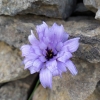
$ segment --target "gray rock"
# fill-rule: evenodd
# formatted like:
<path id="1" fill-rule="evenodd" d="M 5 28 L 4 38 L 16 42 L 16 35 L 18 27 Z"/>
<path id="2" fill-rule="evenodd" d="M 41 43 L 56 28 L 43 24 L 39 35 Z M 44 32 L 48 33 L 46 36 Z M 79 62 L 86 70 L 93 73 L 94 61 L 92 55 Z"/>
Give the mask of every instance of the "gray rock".
<path id="1" fill-rule="evenodd" d="M 74 37 L 80 37 L 80 46 L 78 50 L 75 54 L 75 56 L 89 61 L 89 62 L 94 63 L 100 62 L 100 23 L 92 18 L 88 17 L 73 17 L 68 19 L 70 20 L 65 21 L 57 19 L 55 20 L 56 19 L 42 17 L 36 16 L 29 15 L 25 16 L 19 16 L 11 17 L 5 16 L 7 17 L 1 16 L 0 17 L 0 40 L 5 42 L 11 46 L 15 46 L 14 47 L 19 49 L 23 44 L 28 43 L 28 39 L 27 38 L 30 33 L 30 29 L 33 29 L 34 32 L 36 32 L 36 25 L 38 25 L 42 23 L 42 21 L 45 21 L 48 25 L 52 25 L 55 21 L 56 22 L 59 24 L 63 24 L 65 28 L 66 32 L 68 32 L 69 33 L 71 38 Z"/>
<path id="2" fill-rule="evenodd" d="M 30 86 L 34 80 L 33 76 L 34 78 L 34 75 L 32 75 L 24 79 L 11 82 L 10 82 L 6 84 L 1 87 L 0 88 L 0 100 L 27 100 L 28 93 Z"/>
<path id="3" fill-rule="evenodd" d="M 97 84 L 96 89 L 94 91 L 86 100 L 99 100 L 100 98 L 100 80 Z"/>
<path id="4" fill-rule="evenodd" d="M 18 49 L 11 47 L 8 45 L 2 42 L 0 42 L 0 83 L 2 83 L 18 79 L 23 78 L 29 75 L 29 72 L 26 70 L 24 70 L 24 66 L 23 66 L 21 57 L 20 56 L 20 51 Z"/>
<path id="5" fill-rule="evenodd" d="M 9 0 L 11 1 L 7 0 L 0 0 L 0 15 L 8 15 L 13 16 L 17 14 L 25 14 L 29 13 L 39 15 L 44 15 L 50 17 L 60 18 L 64 18 L 69 17 L 72 12 L 73 11 L 76 4 L 76 0 L 62 0 L 64 1 L 58 0 Z"/>
<path id="6" fill-rule="evenodd" d="M 73 16 L 94 16 L 95 14 L 91 11 L 87 9 L 83 3 L 78 3 L 76 6 L 76 8 L 74 12 L 73 11 Z"/>
<path id="7" fill-rule="evenodd" d="M 83 3 L 78 3 L 76 7 L 75 12 L 87 12 L 88 10 L 84 5 Z"/>
<path id="8" fill-rule="evenodd" d="M 96 19 L 100 20 L 100 0 L 83 0 L 84 4 L 87 8 L 95 13 L 96 13 L 95 18 Z"/>
<path id="9" fill-rule="evenodd" d="M 30 33 L 30 29 L 33 29 L 34 32 L 36 32 L 36 25 L 38 25 L 42 23 L 42 21 L 45 21 L 48 25 L 52 25 L 55 21 L 56 22 L 59 24 L 63 24 L 65 28 L 66 32 L 67 32 L 70 34 L 70 38 L 75 37 L 80 37 L 80 45 L 78 50 L 75 54 L 74 52 L 74 57 L 77 57 L 88 61 L 92 63 L 96 63 L 100 62 L 100 25 L 98 21 L 94 20 L 92 19 L 94 18 L 86 17 L 73 17 L 66 21 L 62 21 L 62 20 L 42 17 L 36 16 L 29 15 L 25 16 L 17 16 L 13 17 L 5 16 L 0 16 L 0 41 L 6 42 L 0 44 L 0 79 L 0 83 L 9 81 L 21 78 L 26 76 L 29 75 L 29 71 L 25 70 L 24 71 L 24 67 L 22 64 L 22 60 L 20 56 L 20 52 L 18 49 L 24 44 L 25 44 L 29 43 L 27 38 Z M 8 45 L 4 44 L 7 43 Z"/>
<path id="10" fill-rule="evenodd" d="M 74 57 L 73 61 L 75 65 L 76 65 L 79 72 L 78 74 L 79 75 L 73 76 L 68 72 L 63 74 L 61 78 L 59 77 L 58 76 L 53 78 L 53 86 L 52 90 L 48 89 L 44 89 L 43 87 L 39 86 L 35 92 L 33 96 L 33 100 L 99 100 L 100 98 L 98 99 L 96 99 L 96 98 L 100 97 L 99 95 L 98 97 L 96 92 L 95 95 L 95 99 L 86 99 L 94 92 L 94 91 L 97 84 L 100 79 L 100 77 L 99 78 L 97 73 L 99 72 L 99 76 L 100 76 L 100 67 L 99 68 L 100 63 L 94 64 L 92 64 L 84 60 L 75 58 Z M 43 95 L 44 94 L 46 95 Z"/>
<path id="11" fill-rule="evenodd" d="M 27 96 L 27 88 L 30 88 L 26 86 L 28 85 L 24 86 L 26 85 L 24 85 L 19 81 L 20 82 L 16 82 L 7 84 L 1 88 L 0 89 L 0 99 L 3 100 L 26 100 Z"/>

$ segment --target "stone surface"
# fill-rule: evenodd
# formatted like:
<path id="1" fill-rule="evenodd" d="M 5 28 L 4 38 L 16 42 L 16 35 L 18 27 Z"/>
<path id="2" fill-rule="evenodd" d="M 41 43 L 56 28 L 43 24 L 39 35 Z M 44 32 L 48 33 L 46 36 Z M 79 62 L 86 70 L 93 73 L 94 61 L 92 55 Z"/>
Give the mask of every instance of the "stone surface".
<path id="1" fill-rule="evenodd" d="M 36 32 L 36 25 L 38 25 L 42 23 L 42 21 L 45 21 L 48 25 L 52 25 L 55 22 L 59 24 L 63 24 L 65 28 L 66 32 L 67 32 L 70 34 L 70 38 L 79 36 L 81 38 L 80 41 L 80 45 L 78 50 L 75 54 L 74 52 L 74 57 L 80 58 L 88 61 L 92 63 L 96 63 L 100 62 L 100 23 L 92 18 L 88 17 L 74 17 L 70 18 L 66 21 L 65 21 L 58 19 L 48 18 L 36 16 L 28 15 L 24 15 L 26 16 L 17 16 L 13 17 L 5 16 L 0 16 L 0 41 L 6 42 L 4 43 L 1 42 L 0 51 L 0 83 L 9 81 L 17 79 L 23 77 L 27 76 L 29 73 L 28 71 L 24 70 L 24 66 L 22 66 L 22 60 L 20 57 L 19 50 L 16 49 L 19 49 L 23 44 L 27 44 L 28 43 L 28 39 L 27 38 L 30 33 L 30 29 L 33 29 L 34 32 Z M 7 43 L 8 45 L 4 44 Z M 99 73 L 98 74 L 99 76 Z"/>
<path id="2" fill-rule="evenodd" d="M 100 0 L 83 0 L 84 4 L 87 8 L 95 13 L 96 13 L 95 18 L 96 19 L 100 20 Z"/>
<path id="3" fill-rule="evenodd" d="M 30 74 L 29 73 L 27 70 L 24 70 L 24 66 L 22 66 L 22 62 L 19 52 L 19 50 L 14 48 L 15 47 L 12 47 L 8 45 L 3 42 L 0 42 L 0 83 L 6 82 L 21 78 L 25 77 Z"/>
<path id="4" fill-rule="evenodd" d="M 25 14 L 29 13 L 39 15 L 44 15 L 50 17 L 60 18 L 64 18 L 69 17 L 72 12 L 74 9 L 76 4 L 76 0 L 62 0 L 64 1 L 58 0 L 0 0 L 0 15 L 8 15 L 13 16 L 17 14 Z"/>
<path id="5" fill-rule="evenodd" d="M 86 100 L 100 100 L 100 80 L 97 84 L 96 89 L 94 91 Z"/>
<path id="6" fill-rule="evenodd" d="M 0 100 L 27 100 L 28 93 L 30 86 L 34 80 L 33 76 L 34 78 L 34 75 L 30 75 L 30 76 L 21 80 L 17 80 L 17 81 L 10 82 L 6 84 L 1 87 L 0 88 Z"/>
<path id="7" fill-rule="evenodd" d="M 100 67 L 99 68 L 100 63 L 94 64 L 92 64 L 84 60 L 75 58 L 73 60 L 75 65 L 76 65 L 79 72 L 78 75 L 74 76 L 73 76 L 68 72 L 63 74 L 62 77 L 63 78 L 57 77 L 59 76 L 53 78 L 53 86 L 52 90 L 48 89 L 44 89 L 43 87 L 39 86 L 39 87 L 34 94 L 33 99 L 34 100 L 93 100 L 91 99 L 87 99 L 94 91 L 98 81 L 100 80 L 100 77 L 99 78 L 97 73 L 99 72 L 99 76 L 100 76 Z M 95 93 L 95 98 L 97 98 L 97 93 Z M 99 99 L 95 99 L 95 100 L 99 100 L 100 98 Z M 44 94 L 46 95 L 43 95 Z"/>
<path id="8" fill-rule="evenodd" d="M 15 46 L 14 47 L 19 49 L 23 44 L 28 43 L 28 39 L 27 38 L 30 33 L 30 29 L 33 29 L 34 33 L 35 31 L 36 25 L 38 25 L 42 23 L 42 21 L 45 21 L 48 25 L 52 25 L 55 22 L 59 24 L 63 24 L 66 31 L 67 32 L 69 33 L 71 38 L 74 37 L 78 37 L 78 35 L 81 39 L 80 40 L 80 46 L 78 50 L 75 54 L 75 57 L 78 57 L 86 60 L 92 63 L 95 63 L 100 62 L 100 23 L 92 18 L 93 17 L 74 17 L 70 18 L 66 21 L 61 20 L 57 19 L 48 18 L 36 16 L 28 15 L 24 15 L 26 16 L 19 16 L 11 17 L 5 16 L 0 16 L 0 41 L 4 41 L 5 42 L 11 46 Z"/>
<path id="9" fill-rule="evenodd" d="M 72 15 L 75 16 L 94 16 L 95 14 L 91 11 L 87 9 L 83 3 L 78 3 L 76 6 L 75 10 Z"/>

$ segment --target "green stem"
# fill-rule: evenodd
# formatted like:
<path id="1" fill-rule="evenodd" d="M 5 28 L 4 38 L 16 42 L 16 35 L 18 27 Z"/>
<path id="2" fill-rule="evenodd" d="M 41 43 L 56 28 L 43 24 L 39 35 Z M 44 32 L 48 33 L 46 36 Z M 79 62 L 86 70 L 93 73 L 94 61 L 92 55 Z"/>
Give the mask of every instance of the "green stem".
<path id="1" fill-rule="evenodd" d="M 38 86 L 40 81 L 39 82 L 39 78 L 38 80 L 33 91 L 28 100 L 32 100 L 31 99 L 35 91 Z"/>

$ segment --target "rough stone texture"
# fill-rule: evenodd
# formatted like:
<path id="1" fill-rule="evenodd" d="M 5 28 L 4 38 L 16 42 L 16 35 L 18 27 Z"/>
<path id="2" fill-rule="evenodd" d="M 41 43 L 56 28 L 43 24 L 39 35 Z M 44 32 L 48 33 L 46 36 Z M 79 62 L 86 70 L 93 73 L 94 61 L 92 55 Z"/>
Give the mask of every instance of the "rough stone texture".
<path id="1" fill-rule="evenodd" d="M 42 21 L 45 21 L 48 25 L 52 25 L 55 22 L 59 24 L 63 24 L 66 31 L 67 32 L 70 34 L 71 38 L 74 37 L 78 37 L 78 35 L 81 39 L 80 40 L 80 46 L 78 50 L 75 54 L 75 57 L 78 57 L 87 60 L 92 63 L 95 63 L 100 62 L 100 23 L 92 18 L 90 17 L 73 17 L 68 19 L 70 20 L 64 21 L 57 19 L 48 18 L 29 15 L 30 16 L 19 16 L 11 17 L 5 16 L 7 17 L 1 16 L 0 17 L 0 41 L 4 41 L 5 42 L 11 46 L 15 46 L 14 47 L 19 49 L 23 44 L 28 43 L 28 39 L 27 38 L 30 33 L 30 29 L 33 29 L 34 33 L 35 31 L 36 25 L 38 25 L 42 23 Z"/>
<path id="2" fill-rule="evenodd" d="M 50 17 L 60 18 L 64 18 L 69 17 L 72 12 L 73 11 L 76 4 L 76 0 L 61 0 L 63 1 L 59 0 L 0 0 L 0 15 L 8 15 L 13 16 L 17 14 L 25 14 L 29 13 L 39 15 L 44 15 Z"/>
<path id="3" fill-rule="evenodd" d="M 90 100 L 92 99 L 87 99 L 87 97 L 91 95 L 95 89 L 96 86 L 98 81 L 100 80 L 100 77 L 99 78 L 97 73 L 99 73 L 99 76 L 100 76 L 100 63 L 94 64 L 92 64 L 84 60 L 75 58 L 73 59 L 75 66 L 76 64 L 78 71 L 79 69 L 79 72 L 77 76 L 73 76 L 68 72 L 69 73 L 64 73 L 62 76 L 62 78 L 58 77 L 54 77 L 53 80 L 53 86 L 52 90 L 46 89 L 42 89 L 44 88 L 40 86 L 36 91 L 34 94 L 33 99 L 34 100 L 87 100 L 85 99 Z M 93 100 L 99 100 L 100 98 L 98 99 L 96 99 L 98 97 L 95 97 L 96 98 Z M 98 94 L 94 95 L 96 96 L 96 95 Z M 43 95 L 44 94 L 46 95 Z"/>
<path id="4" fill-rule="evenodd" d="M 87 9 L 83 3 L 78 3 L 76 6 L 76 7 L 72 15 L 77 16 L 94 16 L 95 14 L 91 11 Z"/>
<path id="5" fill-rule="evenodd" d="M 24 66 L 22 66 L 22 61 L 20 57 L 19 50 L 15 49 L 14 47 L 10 47 L 10 46 L 2 42 L 0 42 L 0 83 L 1 83 L 14 80 L 17 79 L 25 77 L 30 74 L 28 73 L 29 72 L 24 70 Z"/>
<path id="6" fill-rule="evenodd" d="M 97 84 L 95 91 L 85 100 L 100 100 L 100 80 Z"/>
<path id="7" fill-rule="evenodd" d="M 83 0 L 84 4 L 87 8 L 95 13 L 96 13 L 95 18 L 96 19 L 100 20 L 100 0 Z"/>
<path id="8" fill-rule="evenodd" d="M 10 83 L 5 85 L 4 87 L 0 88 L 0 99 L 3 100 L 26 100 L 27 96 L 27 88 L 28 88 L 30 87 L 25 84 L 21 84 L 23 83 L 19 81 L 17 82 Z"/>
<path id="9" fill-rule="evenodd" d="M 31 75 L 26 78 L 21 80 L 20 80 L 12 82 L 10 82 L 6 84 L 1 87 L 0 88 L 0 100 L 27 100 L 28 93 L 30 86 L 34 80 L 33 76 L 34 77 L 35 76 Z"/>
<path id="10" fill-rule="evenodd" d="M 6 76 L 2 76 L 2 74 L 1 73 L 2 78 L 1 80 L 6 79 L 4 78 L 9 76 L 7 75 L 11 75 L 11 80 L 12 79 L 15 79 L 19 77 L 13 78 L 12 78 L 14 75 L 12 77 L 12 71 L 16 75 L 14 76 L 19 75 L 21 74 L 22 77 L 22 73 L 28 74 L 20 65 L 21 59 L 19 55 L 18 56 L 19 52 L 17 49 L 19 49 L 23 44 L 28 43 L 28 42 L 27 38 L 30 33 L 30 29 L 33 29 L 34 32 L 36 32 L 35 29 L 36 25 L 38 25 L 42 23 L 42 21 L 45 21 L 48 25 L 52 25 L 55 21 L 56 22 L 59 24 L 63 24 L 65 28 L 66 31 L 70 34 L 70 38 L 79 36 L 81 38 L 80 41 L 80 46 L 78 50 L 74 55 L 74 59 L 73 60 L 79 72 L 80 73 L 76 76 L 72 76 L 69 73 L 63 74 L 62 78 L 56 77 L 54 77 L 53 82 L 53 88 L 54 89 L 45 91 L 48 93 L 47 96 L 48 100 L 66 100 L 66 98 L 69 100 L 83 100 L 87 98 L 91 94 L 92 94 L 95 89 L 95 87 L 97 83 L 100 79 L 100 33 L 100 23 L 92 18 L 90 17 L 73 17 L 65 21 L 63 21 L 59 19 L 55 19 L 42 17 L 29 15 L 24 15 L 26 16 L 17 16 L 13 17 L 5 16 L 0 16 L 0 41 L 2 41 L 8 44 L 8 45 L 1 43 L 0 49 L 1 51 L 0 56 L 1 54 L 0 63 L 1 61 L 0 68 L 1 72 L 2 71 L 4 70 L 4 74 Z M 8 79 L 8 77 L 6 81 L 10 81 Z M 46 97 L 45 96 L 43 100 L 45 100 Z M 7 49 L 9 52 L 6 53 Z M 8 73 L 5 74 L 5 71 L 6 72 Z M 4 47 L 1 46 L 4 45 Z M 1 66 L 2 63 L 3 66 Z M 7 68 L 5 70 L 3 69 Z M 1 52 L 3 51 L 4 53 Z M 3 60 L 3 64 L 2 62 Z M 9 62 L 10 60 L 10 64 Z M 7 66 L 8 64 L 8 68 Z"/>

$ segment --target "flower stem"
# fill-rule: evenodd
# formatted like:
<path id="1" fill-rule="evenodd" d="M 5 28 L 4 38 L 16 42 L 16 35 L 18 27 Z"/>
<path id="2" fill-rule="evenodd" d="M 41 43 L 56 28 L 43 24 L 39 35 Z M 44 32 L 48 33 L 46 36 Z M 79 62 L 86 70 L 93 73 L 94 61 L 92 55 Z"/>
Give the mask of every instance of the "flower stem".
<path id="1" fill-rule="evenodd" d="M 40 82 L 39 79 L 38 80 L 33 91 L 28 100 L 32 100 L 31 99 L 34 93 Z"/>

